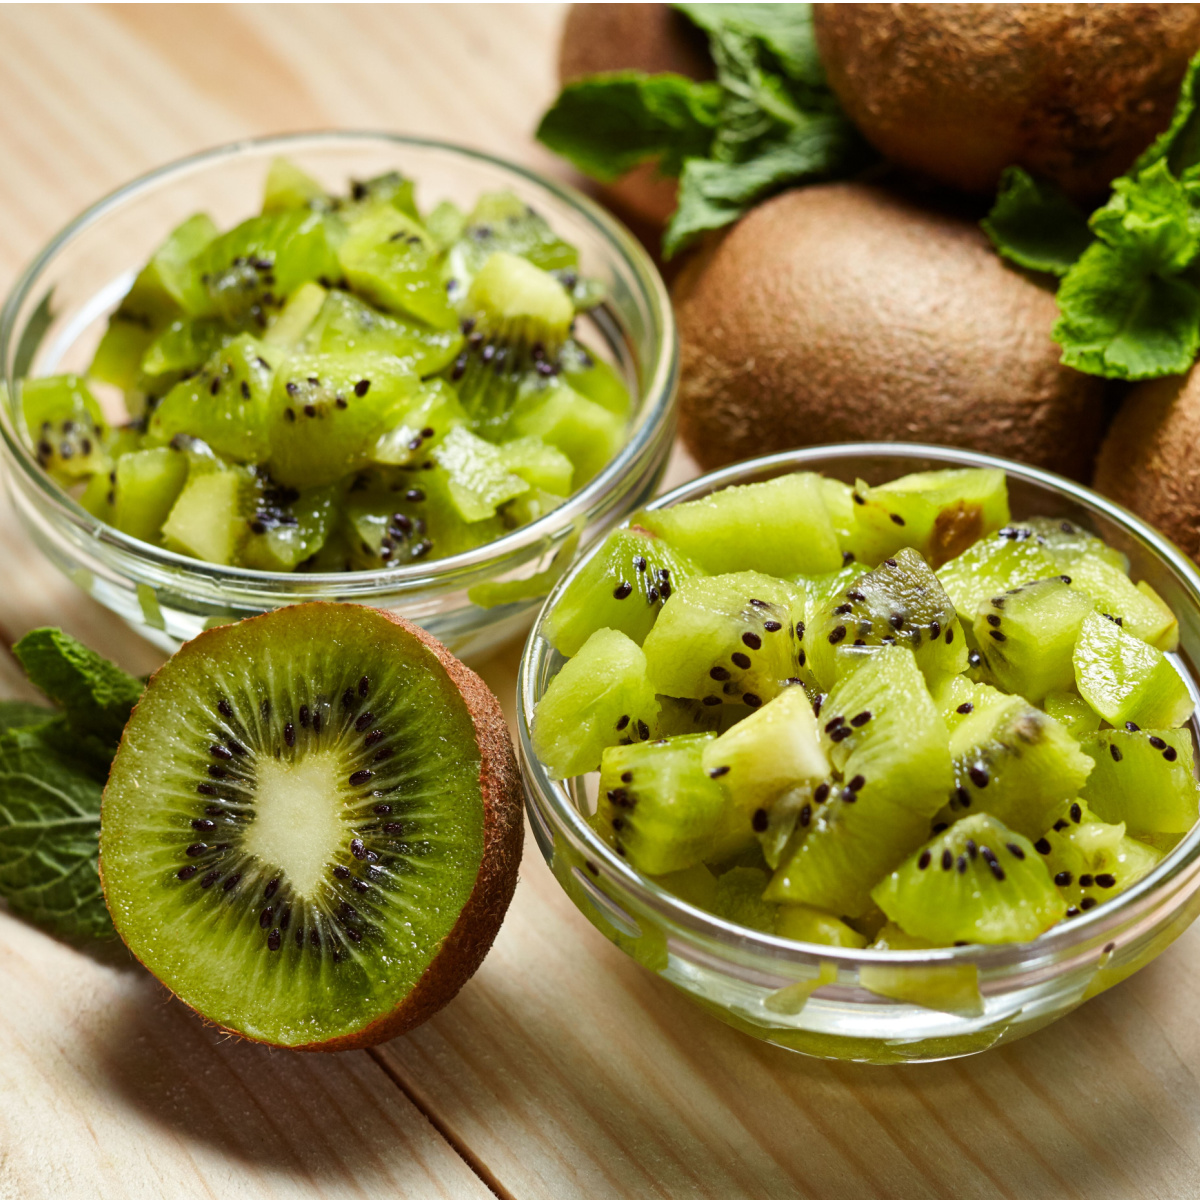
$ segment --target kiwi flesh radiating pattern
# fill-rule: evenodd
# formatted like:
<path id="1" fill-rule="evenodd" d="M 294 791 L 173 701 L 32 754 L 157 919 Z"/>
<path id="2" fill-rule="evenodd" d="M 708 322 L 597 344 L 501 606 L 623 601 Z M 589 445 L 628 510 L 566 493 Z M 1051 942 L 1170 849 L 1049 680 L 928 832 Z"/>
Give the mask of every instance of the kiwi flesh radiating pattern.
<path id="1" fill-rule="evenodd" d="M 300 605 L 208 632 L 188 644 L 155 675 L 128 726 L 103 799 L 101 857 L 105 893 L 118 931 L 146 966 L 185 1001 L 215 1023 L 253 1039 L 291 1047 L 330 1048 L 370 1042 L 399 1031 L 396 1016 L 408 1002 L 436 1008 L 454 993 L 482 957 L 511 895 L 520 843 L 518 786 L 498 707 L 480 681 L 416 628 L 360 605 Z M 467 907 L 475 914 L 475 930 L 459 927 Z"/>

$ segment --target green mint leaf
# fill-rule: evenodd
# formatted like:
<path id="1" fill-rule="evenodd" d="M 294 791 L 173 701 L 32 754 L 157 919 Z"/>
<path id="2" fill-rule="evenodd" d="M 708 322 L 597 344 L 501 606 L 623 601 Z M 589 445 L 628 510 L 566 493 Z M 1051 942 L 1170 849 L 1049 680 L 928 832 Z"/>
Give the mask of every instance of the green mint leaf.
<path id="1" fill-rule="evenodd" d="M 1108 203 L 1092 214 L 1090 225 L 1099 237 L 1112 247 L 1126 250 L 1140 259 L 1145 269 L 1169 275 L 1184 270 L 1200 251 L 1200 216 L 1193 207 L 1191 199 L 1198 185 L 1176 179 L 1163 158 L 1137 175 L 1118 178 L 1113 185 L 1113 193 Z"/>
<path id="2" fill-rule="evenodd" d="M 685 165 L 680 184 L 679 204 L 664 233 L 663 250 L 668 259 L 704 232 L 730 224 L 757 201 L 793 182 L 835 174 L 857 148 L 856 138 L 848 137 L 844 120 L 831 114 L 810 118 L 803 126 L 791 129 L 779 140 L 760 144 L 755 157 L 736 162 L 691 158 Z"/>
<path id="3" fill-rule="evenodd" d="M 650 76 L 632 70 L 590 76 L 566 85 L 542 119 L 536 135 L 541 142 L 589 176 L 610 183 L 643 162 L 657 158 L 662 174 L 679 175 L 685 158 L 709 154 L 721 100 L 721 90 L 715 83 L 699 83 L 671 73 Z"/>
<path id="4" fill-rule="evenodd" d="M 14 645 L 13 650 L 32 683 L 63 709 L 73 730 L 82 735 L 90 735 L 115 746 L 143 687 L 142 683 L 59 629 L 42 627 L 27 634 Z"/>
<path id="5" fill-rule="evenodd" d="M 979 223 L 1000 254 L 1020 266 L 1031 270 L 1064 275 L 1094 240 L 1085 214 L 1055 186 L 1035 179 L 1020 167 L 1008 167 L 1002 175 L 995 203 L 988 216 Z"/>
<path id="6" fill-rule="evenodd" d="M 791 80 L 815 88 L 825 88 L 826 78 L 814 35 L 811 4 L 699 4 L 681 3 L 674 6 L 711 37 L 732 31 L 756 41 L 775 58 L 781 71 Z"/>
<path id="7" fill-rule="evenodd" d="M 1189 168 L 1200 165 L 1200 115 L 1197 104 L 1197 78 L 1200 73 L 1200 52 L 1191 61 L 1184 77 L 1172 119 L 1167 128 L 1136 161 L 1128 174 L 1136 176 L 1157 162 L 1165 160 L 1174 175 L 1180 178 Z"/>
<path id="8" fill-rule="evenodd" d="M 102 894 L 97 865 L 100 805 L 106 771 L 98 774 L 91 764 L 78 760 L 64 750 L 67 738 L 53 736 L 52 726 L 66 726 L 61 717 L 33 728 L 10 728 L 0 734 L 0 896 L 7 900 L 11 911 L 60 936 L 75 940 L 110 936 L 113 932 Z M 69 734 L 69 730 L 59 727 L 58 734 Z"/>
<path id="9" fill-rule="evenodd" d="M 1082 372 L 1113 378 L 1136 380 L 1183 373 L 1190 368 L 1200 346 L 1200 289 L 1182 278 L 1167 278 L 1147 268 L 1145 257 L 1137 249 L 1117 248 L 1100 241 L 1093 243 L 1064 278 L 1057 292 L 1060 316 L 1053 329 L 1053 337 L 1063 348 L 1062 362 Z"/>
<path id="10" fill-rule="evenodd" d="M 21 701 L 0 701 L 0 731 L 39 725 L 54 718 L 55 714 L 52 710 L 40 705 Z"/>

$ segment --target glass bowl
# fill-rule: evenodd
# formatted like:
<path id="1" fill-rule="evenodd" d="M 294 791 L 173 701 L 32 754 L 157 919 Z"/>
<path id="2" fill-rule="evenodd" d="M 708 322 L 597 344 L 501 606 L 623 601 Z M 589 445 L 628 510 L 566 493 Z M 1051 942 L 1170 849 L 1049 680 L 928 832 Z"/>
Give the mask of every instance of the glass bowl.
<path id="1" fill-rule="evenodd" d="M 439 142 L 371 132 L 325 132 L 276 137 L 235 143 L 159 168 L 99 201 L 59 233 L 17 281 L 0 315 L 0 420 L 9 491 L 19 519 L 48 558 L 93 597 L 168 650 L 207 627 L 303 600 L 345 600 L 394 609 L 423 626 L 460 655 L 476 656 L 527 627 L 554 579 L 569 564 L 578 546 L 650 499 L 661 477 L 674 435 L 678 351 L 674 322 L 665 286 L 647 255 L 625 227 L 574 189 L 487 154 Z M 224 228 L 258 211 L 269 162 L 285 154 L 329 187 L 343 189 L 348 181 L 397 169 L 415 179 L 423 204 L 449 199 L 469 208 L 482 191 L 508 189 L 538 210 L 561 236 L 579 248 L 582 272 L 605 283 L 607 301 L 579 321 L 580 338 L 621 372 L 634 399 L 627 443 L 605 469 L 555 511 L 480 548 L 432 562 L 378 571 L 294 575 L 212 565 L 131 538 L 86 513 L 40 469 L 14 423 L 15 383 L 25 376 L 85 370 L 108 319 L 141 266 L 173 226 L 195 211 L 205 209 Z"/>
<path id="2" fill-rule="evenodd" d="M 553 591 L 525 647 L 518 684 L 520 748 L 530 820 L 538 845 L 561 885 L 589 920 L 618 946 L 724 1021 L 760 1039 L 809 1055 L 866 1062 L 929 1061 L 974 1053 L 1035 1031 L 1131 974 L 1160 953 L 1200 913 L 1200 826 L 1194 828 L 1152 872 L 1120 896 L 1054 928 L 1032 943 L 897 952 L 842 949 L 790 941 L 734 925 L 686 903 L 636 871 L 601 840 L 586 822 L 596 776 L 555 783 L 531 750 L 530 729 L 536 703 L 564 660 L 540 634 L 547 612 L 582 563 L 578 563 Z M 701 477 L 652 502 L 651 508 L 668 507 L 732 484 L 755 482 L 797 470 L 816 471 L 852 483 L 859 477 L 874 485 L 913 471 L 953 467 L 993 467 L 1006 471 L 1014 517 L 1062 516 L 1090 529 L 1130 556 L 1133 577 L 1147 580 L 1179 616 L 1180 645 L 1173 657 L 1195 698 L 1200 657 L 1200 573 L 1182 553 L 1138 518 L 1083 486 L 1041 470 L 991 456 L 921 445 L 870 443 L 812 448 L 749 461 Z"/>

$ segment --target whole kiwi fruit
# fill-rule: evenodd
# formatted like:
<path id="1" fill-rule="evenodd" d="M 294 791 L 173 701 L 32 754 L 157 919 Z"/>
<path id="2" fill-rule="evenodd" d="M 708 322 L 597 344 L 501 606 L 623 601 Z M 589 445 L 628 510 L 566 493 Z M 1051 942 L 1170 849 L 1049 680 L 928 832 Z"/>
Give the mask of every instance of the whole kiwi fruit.
<path id="1" fill-rule="evenodd" d="M 1004 168 L 1015 163 L 1057 184 L 1080 201 L 1100 196 L 1168 123 L 1189 58 L 1200 45 L 1200 6 L 1194 4 L 913 4 L 817 4 L 814 14 L 816 37 L 829 82 L 851 119 L 884 156 L 946 184 L 977 193 L 992 190 Z"/>
<path id="2" fill-rule="evenodd" d="M 690 452 L 706 468 L 793 447 L 845 441 L 902 440 L 951 445 L 1009 456 L 1080 478 L 1089 475 L 1101 425 L 1103 381 L 1063 367 L 1050 333 L 1057 311 L 1053 295 L 996 256 L 976 224 L 873 185 L 832 183 L 788 191 L 754 208 L 731 230 L 709 242 L 686 264 L 674 289 L 681 345 L 681 433 Z"/>
<path id="3" fill-rule="evenodd" d="M 1194 366 L 1188 374 L 1162 378 L 1135 384 L 1127 394 L 1105 438 L 1096 463 L 1094 486 L 1162 531 L 1195 560 L 1200 562 L 1200 462 L 1195 451 L 1200 442 L 1200 368 Z"/>
<path id="4" fill-rule="evenodd" d="M 426 632 L 390 612 L 347 603 L 310 603 L 290 606 L 198 634 L 155 673 L 128 721 L 101 801 L 100 874 L 113 924 L 134 955 L 174 993 L 211 1022 L 249 1039 L 300 1050 L 338 1050 L 373 1045 L 417 1026 L 451 999 L 484 959 L 513 894 L 523 838 L 520 776 L 500 705 L 484 683 Z"/>
<path id="5" fill-rule="evenodd" d="M 667 4 L 575 4 L 570 7 L 563 29 L 559 54 L 559 78 L 562 85 L 584 76 L 617 70 L 637 70 L 652 74 L 671 72 L 699 80 L 712 78 L 714 71 L 704 34 Z M 677 185 L 674 179 L 660 175 L 653 162 L 644 163 L 603 189 L 613 205 L 654 227 L 664 224 L 676 207 Z"/>

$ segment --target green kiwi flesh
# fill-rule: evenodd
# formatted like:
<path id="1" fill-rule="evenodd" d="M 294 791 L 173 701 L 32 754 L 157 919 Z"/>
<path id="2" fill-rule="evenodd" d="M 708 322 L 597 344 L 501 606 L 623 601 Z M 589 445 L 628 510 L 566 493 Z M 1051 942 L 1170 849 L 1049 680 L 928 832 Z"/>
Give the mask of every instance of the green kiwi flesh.
<path id="1" fill-rule="evenodd" d="M 427 635 L 391 615 L 354 605 L 309 604 L 210 630 L 183 647 L 151 680 L 125 731 L 103 799 L 100 857 L 106 898 L 117 929 L 137 957 L 166 985 L 207 1019 L 249 1038 L 291 1048 L 332 1049 L 373 1043 L 402 1031 L 449 999 L 485 954 L 511 895 L 520 848 L 519 782 L 499 707 L 484 685 Z"/>

